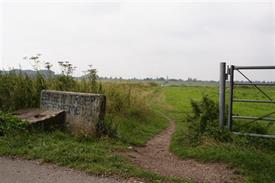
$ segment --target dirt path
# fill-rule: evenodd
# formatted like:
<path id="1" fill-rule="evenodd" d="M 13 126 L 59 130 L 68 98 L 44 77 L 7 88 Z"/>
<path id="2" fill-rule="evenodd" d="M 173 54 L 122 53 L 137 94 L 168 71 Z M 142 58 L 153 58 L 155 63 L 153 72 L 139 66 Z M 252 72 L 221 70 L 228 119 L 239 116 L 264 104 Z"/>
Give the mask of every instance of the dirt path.
<path id="1" fill-rule="evenodd" d="M 81 172 L 66 168 L 60 167 L 54 165 L 44 164 L 41 165 L 38 161 L 30 161 L 18 159 L 12 159 L 0 157 L 0 182 L 3 183 L 122 183 L 120 182 L 129 183 L 134 183 L 139 181 L 131 180 L 117 180 L 113 178 L 108 178 L 100 177 Z"/>
<path id="2" fill-rule="evenodd" d="M 223 183 L 240 182 L 240 177 L 233 174 L 234 170 L 227 168 L 225 164 L 211 163 L 206 164 L 200 163 L 194 160 L 181 160 L 174 155 L 169 152 L 171 137 L 175 130 L 175 123 L 172 121 L 170 127 L 149 141 L 145 147 L 134 148 L 134 150 L 126 153 L 126 154 L 132 162 L 144 168 L 160 174 L 164 176 L 174 176 L 182 178 L 191 180 L 195 182 L 206 183 L 206 182 L 215 183 Z"/>

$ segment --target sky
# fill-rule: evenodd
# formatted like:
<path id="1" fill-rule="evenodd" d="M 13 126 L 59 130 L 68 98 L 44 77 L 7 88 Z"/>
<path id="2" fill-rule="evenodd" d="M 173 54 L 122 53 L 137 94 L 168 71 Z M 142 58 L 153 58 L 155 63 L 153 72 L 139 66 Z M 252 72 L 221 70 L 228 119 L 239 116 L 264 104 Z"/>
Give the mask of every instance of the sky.
<path id="1" fill-rule="evenodd" d="M 74 75 L 79 76 L 86 70 L 88 65 L 92 65 L 97 69 L 100 76 L 131 78 L 163 77 L 187 79 L 189 77 L 205 80 L 219 80 L 219 63 L 224 62 L 235 65 L 275 65 L 275 3 L 270 0 L 193 0 L 172 0 L 168 1 L 152 0 L 145 1 L 123 0 L 119 1 L 65 0 L 44 0 L 28 1 L 0 0 L 0 69 L 19 68 L 30 69 L 31 65 L 27 61 L 22 59 L 25 56 L 31 56 L 38 53 L 42 54 L 42 60 L 53 63 L 53 70 L 59 72 L 58 61 L 68 61 L 77 67 Z M 253 80 L 275 80 L 275 70 L 271 71 L 255 71 L 246 73 Z"/>

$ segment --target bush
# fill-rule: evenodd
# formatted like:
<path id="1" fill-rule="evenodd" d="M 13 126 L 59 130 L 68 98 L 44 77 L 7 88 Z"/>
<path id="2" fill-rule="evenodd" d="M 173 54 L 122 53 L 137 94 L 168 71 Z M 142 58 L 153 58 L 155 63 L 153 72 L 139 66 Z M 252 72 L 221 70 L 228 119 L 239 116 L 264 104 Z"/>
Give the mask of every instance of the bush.
<path id="1" fill-rule="evenodd" d="M 243 146 L 251 147 L 270 150 L 275 150 L 275 141 L 269 139 L 265 139 L 256 137 L 244 136 L 233 136 L 229 130 L 219 128 L 218 117 L 219 112 L 218 109 L 218 103 L 217 103 L 205 96 L 204 95 L 201 101 L 191 101 L 192 111 L 190 114 L 188 114 L 186 119 L 188 124 L 187 127 L 188 128 L 184 138 L 180 138 L 186 143 L 192 146 L 196 146 L 201 144 L 204 140 L 209 139 L 213 139 L 217 142 L 231 142 L 238 145 Z M 254 123 L 247 126 L 242 126 L 235 122 L 235 128 L 242 132 L 250 133 L 263 134 L 267 134 L 268 131 L 266 127 L 260 124 Z"/>
<path id="2" fill-rule="evenodd" d="M 200 144 L 205 136 L 208 137 L 215 139 L 217 141 L 231 141 L 231 136 L 229 132 L 225 130 L 219 128 L 218 121 L 218 117 L 219 111 L 218 104 L 212 100 L 207 96 L 203 96 L 202 100 L 200 101 L 191 101 L 192 111 L 190 114 L 188 114 L 186 119 L 188 123 L 188 129 L 187 136 L 186 140 L 189 144 L 196 145 Z"/>

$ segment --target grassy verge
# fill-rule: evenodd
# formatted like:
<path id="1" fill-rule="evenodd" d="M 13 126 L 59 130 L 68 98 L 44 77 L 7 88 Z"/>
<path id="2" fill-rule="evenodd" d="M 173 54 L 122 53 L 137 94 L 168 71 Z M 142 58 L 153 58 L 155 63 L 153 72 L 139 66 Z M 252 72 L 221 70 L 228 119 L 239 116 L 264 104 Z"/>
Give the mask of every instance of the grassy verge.
<path id="1" fill-rule="evenodd" d="M 5 156 L 14 157 L 19 156 L 28 159 L 37 159 L 45 162 L 54 163 L 58 165 L 86 171 L 93 174 L 97 174 L 109 176 L 118 176 L 123 178 L 136 177 L 149 182 L 159 182 L 163 181 L 172 182 L 184 182 L 178 179 L 170 177 L 163 177 L 135 166 L 128 162 L 126 158 L 118 154 L 117 152 L 127 150 L 129 146 L 136 145 L 144 145 L 150 138 L 164 129 L 168 124 L 166 119 L 154 111 L 154 106 L 147 114 L 146 116 L 137 115 L 133 114 L 124 116 L 120 115 L 116 115 L 112 116 L 113 123 L 116 124 L 117 137 L 113 139 L 112 138 L 104 137 L 98 139 L 79 137 L 74 137 L 64 132 L 59 131 L 49 132 L 37 132 L 27 133 L 21 130 L 19 134 L 14 131 L 9 132 L 6 136 L 0 136 L 0 156 Z M 5 120 L 15 121 L 13 124 L 17 121 L 12 118 L 8 118 L 5 114 Z"/>
<path id="2" fill-rule="evenodd" d="M 117 175 L 124 178 L 133 177 L 138 177 L 147 180 L 147 181 L 158 182 L 162 180 L 170 180 L 168 179 L 143 170 L 132 165 L 123 157 L 119 155 L 116 155 L 112 152 L 121 149 L 125 149 L 127 145 L 110 139 L 100 139 L 92 141 L 90 140 L 81 140 L 70 136 L 62 132 L 54 132 L 52 133 L 39 133 L 2 138 L 0 140 L 0 152 L 1 156 L 19 156 L 28 159 L 38 159 L 47 162 L 54 163 L 61 166 L 64 166 L 81 170 L 94 174 L 107 175 L 105 176 Z"/>
<path id="3" fill-rule="evenodd" d="M 184 137 L 187 131 L 187 124 L 184 120 L 187 113 L 191 112 L 190 100 L 192 99 L 196 100 L 200 99 L 202 95 L 207 95 L 211 98 L 216 99 L 218 95 L 217 94 L 218 89 L 214 87 L 168 87 L 163 89 L 167 101 L 173 108 L 169 111 L 169 115 L 175 118 L 177 123 L 177 128 L 176 132 L 173 136 L 171 147 L 171 150 L 181 158 L 193 158 L 207 162 L 223 162 L 238 169 L 240 174 L 244 176 L 246 182 L 260 182 L 258 183 L 267 182 L 274 182 L 275 178 L 275 158 L 273 145 L 272 141 L 270 146 L 263 148 L 263 146 L 259 147 L 242 142 L 246 140 L 242 138 L 235 139 L 233 140 L 239 143 L 221 143 L 209 141 L 195 147 L 184 143 Z M 272 107 L 264 106 L 262 109 L 257 106 L 253 106 L 254 108 L 247 109 L 247 106 L 241 105 L 236 105 L 235 112 L 250 114 L 260 114 L 266 111 L 272 110 Z M 242 88 L 239 92 L 238 96 L 244 95 L 248 98 L 253 98 L 255 94 L 252 89 Z M 274 92 L 268 88 L 268 92 L 274 95 Z M 269 128 L 271 129 L 270 133 L 274 133 L 273 128 Z M 258 100 L 261 97 L 257 96 Z M 242 94 L 243 91 L 246 94 Z"/>
<path id="4" fill-rule="evenodd" d="M 119 121 L 118 128 L 118 138 L 123 142 L 127 144 L 141 146 L 143 145 L 156 134 L 166 128 L 168 124 L 166 119 L 156 113 L 153 113 L 155 114 L 145 117 L 148 119 L 144 119 L 130 118 L 130 119 L 118 117 L 117 121 Z"/>

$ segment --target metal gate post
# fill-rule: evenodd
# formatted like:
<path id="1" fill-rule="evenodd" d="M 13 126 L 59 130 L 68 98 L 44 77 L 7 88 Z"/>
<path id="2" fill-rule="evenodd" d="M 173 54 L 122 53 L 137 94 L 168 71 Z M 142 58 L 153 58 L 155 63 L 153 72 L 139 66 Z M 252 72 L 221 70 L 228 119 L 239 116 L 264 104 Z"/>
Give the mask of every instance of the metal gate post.
<path id="1" fill-rule="evenodd" d="M 221 62 L 220 65 L 220 73 L 219 90 L 219 124 L 220 128 L 224 128 L 225 122 L 225 94 L 226 78 L 226 64 L 225 62 Z"/>
<path id="2" fill-rule="evenodd" d="M 228 119 L 227 126 L 230 131 L 232 130 L 232 121 L 233 105 L 233 99 L 234 95 L 233 97 L 234 87 L 234 69 L 235 69 L 233 65 L 231 65 L 229 73 L 230 75 L 229 90 L 229 98 Z"/>

